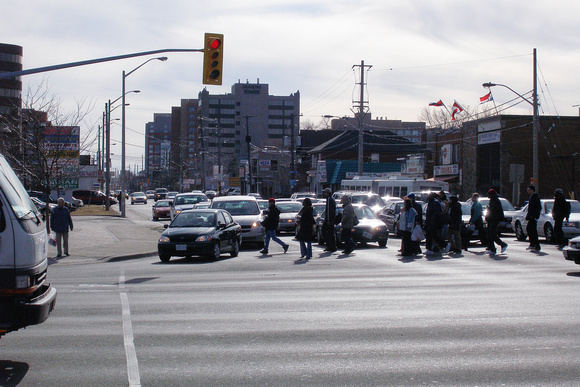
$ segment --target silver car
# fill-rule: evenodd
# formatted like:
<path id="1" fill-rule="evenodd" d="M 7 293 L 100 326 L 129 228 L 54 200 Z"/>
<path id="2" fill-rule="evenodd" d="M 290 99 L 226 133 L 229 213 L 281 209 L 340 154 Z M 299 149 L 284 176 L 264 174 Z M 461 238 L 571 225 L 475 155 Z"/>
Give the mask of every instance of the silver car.
<path id="1" fill-rule="evenodd" d="M 252 196 L 221 196 L 213 198 L 211 208 L 219 209 L 223 209 L 229 212 L 233 218 L 242 228 L 242 243 L 257 243 L 261 248 L 264 243 L 265 230 L 261 223 L 263 221 L 262 212 L 260 209 L 256 198 Z"/>
<path id="2" fill-rule="evenodd" d="M 537 223 L 537 231 L 539 237 L 544 237 L 548 242 L 555 243 L 554 228 L 554 220 L 551 213 L 555 199 L 541 199 L 541 213 Z M 580 235 L 580 202 L 573 200 L 567 200 L 571 206 L 571 212 L 569 221 L 563 221 L 563 232 L 565 238 L 572 238 Z M 514 229 L 518 240 L 523 241 L 527 239 L 527 225 L 528 221 L 525 219 L 528 212 L 528 204 L 520 210 L 516 211 L 512 223 Z"/>
<path id="3" fill-rule="evenodd" d="M 181 212 L 186 210 L 193 209 L 196 204 L 205 202 L 209 202 L 209 200 L 205 194 L 201 193 L 184 193 L 182 194 L 177 194 L 172 201 L 171 208 L 171 218 L 172 220 Z"/>

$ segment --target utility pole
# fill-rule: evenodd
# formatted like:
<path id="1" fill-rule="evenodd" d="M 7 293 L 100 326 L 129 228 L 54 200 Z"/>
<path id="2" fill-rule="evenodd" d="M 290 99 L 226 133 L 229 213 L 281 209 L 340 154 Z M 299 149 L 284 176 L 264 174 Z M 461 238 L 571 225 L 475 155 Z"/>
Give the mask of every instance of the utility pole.
<path id="1" fill-rule="evenodd" d="M 105 196 L 106 194 L 105 204 L 106 210 L 109 211 L 110 207 L 110 126 L 111 102 L 110 100 L 105 104 L 106 118 L 106 128 L 105 132 L 106 138 L 106 156 L 105 163 L 106 161 L 105 182 Z"/>
<path id="2" fill-rule="evenodd" d="M 536 48 L 534 48 L 533 53 L 533 120 L 533 134 L 532 138 L 533 142 L 533 183 L 536 188 L 536 192 L 539 192 L 539 156 L 538 143 L 539 121 L 538 97 L 537 90 L 537 63 Z"/>
<path id="3" fill-rule="evenodd" d="M 220 120 L 221 112 L 219 116 L 218 114 L 217 122 L 217 126 L 218 144 L 217 148 L 218 156 L 218 176 L 217 189 L 218 195 L 221 195 L 221 184 L 222 176 L 221 155 L 221 122 Z"/>
<path id="4" fill-rule="evenodd" d="M 359 101 L 353 101 L 353 103 L 358 103 L 359 134 L 358 151 L 358 173 L 359 177 L 363 175 L 363 161 L 364 149 L 363 145 L 364 141 L 364 135 L 363 126 L 364 116 L 368 107 L 364 105 L 369 103 L 364 100 L 364 88 L 365 84 L 364 79 L 364 75 L 365 67 L 370 69 L 373 65 L 365 65 L 363 59 L 360 65 L 355 65 L 352 67 L 360 67 L 360 97 Z"/>
<path id="5" fill-rule="evenodd" d="M 245 193 L 248 194 L 252 192 L 252 178 L 251 157 L 251 137 L 249 134 L 249 117 L 255 117 L 251 115 L 247 115 L 245 116 L 246 122 L 246 132 L 247 154 L 247 158 L 249 174 L 248 192 Z"/>

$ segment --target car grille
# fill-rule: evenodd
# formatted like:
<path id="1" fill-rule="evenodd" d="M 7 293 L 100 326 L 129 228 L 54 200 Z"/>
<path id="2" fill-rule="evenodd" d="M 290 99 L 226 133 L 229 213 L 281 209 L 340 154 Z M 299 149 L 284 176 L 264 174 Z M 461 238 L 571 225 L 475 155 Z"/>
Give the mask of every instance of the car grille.
<path id="1" fill-rule="evenodd" d="M 252 227 L 251 225 L 242 225 L 241 228 L 242 228 L 242 232 L 246 232 L 246 233 L 251 231 Z"/>
<path id="2" fill-rule="evenodd" d="M 179 243 L 190 242 L 194 242 L 197 238 L 199 236 L 195 235 L 178 235 L 180 236 L 176 236 L 170 237 L 170 241 L 173 243 Z"/>

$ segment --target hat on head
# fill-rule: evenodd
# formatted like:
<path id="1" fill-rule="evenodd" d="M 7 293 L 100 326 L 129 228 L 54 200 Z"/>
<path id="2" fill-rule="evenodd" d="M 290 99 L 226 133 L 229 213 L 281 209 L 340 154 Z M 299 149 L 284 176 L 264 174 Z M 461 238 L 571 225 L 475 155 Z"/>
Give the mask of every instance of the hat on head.
<path id="1" fill-rule="evenodd" d="M 415 199 L 415 195 L 416 194 L 412 193 L 407 196 L 409 199 Z"/>
<path id="2" fill-rule="evenodd" d="M 329 188 L 325 188 L 323 191 L 323 193 L 325 193 L 332 194 L 332 190 Z"/>
<path id="3" fill-rule="evenodd" d="M 274 203 L 275 203 L 275 199 L 274 198 L 270 198 L 269 201 L 269 202 Z"/>
<path id="4" fill-rule="evenodd" d="M 497 195 L 497 191 L 494 189 L 490 189 L 488 192 L 488 196 L 495 195 Z"/>

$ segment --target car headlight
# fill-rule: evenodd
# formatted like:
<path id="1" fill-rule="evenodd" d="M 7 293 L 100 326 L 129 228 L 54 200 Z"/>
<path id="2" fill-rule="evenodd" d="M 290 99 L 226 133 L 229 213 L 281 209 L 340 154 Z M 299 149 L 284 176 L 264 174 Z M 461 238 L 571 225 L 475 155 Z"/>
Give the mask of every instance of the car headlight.
<path id="1" fill-rule="evenodd" d="M 379 226 L 375 228 L 375 231 L 378 232 L 382 232 L 386 230 L 386 226 Z"/>
<path id="2" fill-rule="evenodd" d="M 196 240 L 196 242 L 204 242 L 211 241 L 212 239 L 212 235 L 201 235 L 203 236 L 199 236 Z"/>
<path id="3" fill-rule="evenodd" d="M 166 236 L 162 236 L 159 240 L 160 243 L 166 243 L 170 242 L 170 238 Z"/>
<path id="4" fill-rule="evenodd" d="M 174 214 L 175 212 L 175 215 L 181 214 L 180 213 L 183 211 L 179 210 L 175 210 Z"/>
<path id="5" fill-rule="evenodd" d="M 260 222 L 256 221 L 252 223 L 252 228 L 255 228 L 259 226 L 260 224 Z"/>

